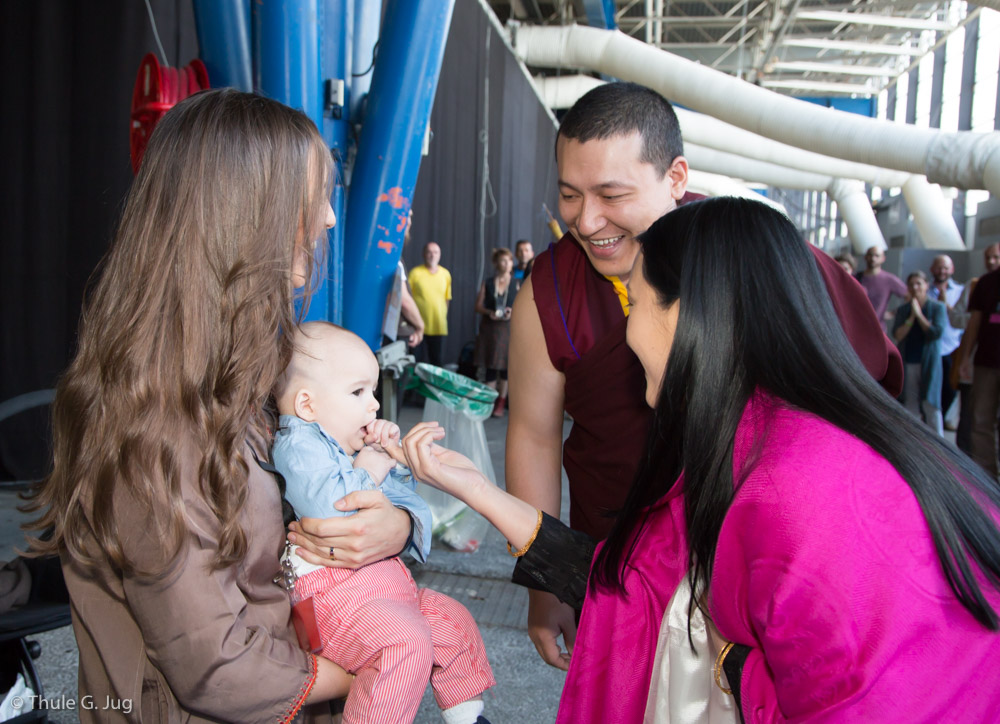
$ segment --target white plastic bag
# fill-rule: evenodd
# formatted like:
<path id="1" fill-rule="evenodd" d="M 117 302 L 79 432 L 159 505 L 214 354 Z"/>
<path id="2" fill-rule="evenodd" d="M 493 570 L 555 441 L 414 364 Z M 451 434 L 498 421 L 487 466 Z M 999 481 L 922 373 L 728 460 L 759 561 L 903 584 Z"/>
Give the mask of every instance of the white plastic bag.
<path id="1" fill-rule="evenodd" d="M 418 483 L 417 492 L 429 504 L 433 517 L 433 536 L 453 549 L 464 552 L 475 552 L 489 528 L 489 524 L 483 517 L 455 498 L 424 483 Z M 496 484 L 495 477 L 482 420 L 473 420 L 465 413 L 453 410 L 435 400 L 427 399 L 424 406 L 423 421 L 437 421 L 445 429 L 446 437 L 440 444 L 468 457 L 492 483 Z"/>

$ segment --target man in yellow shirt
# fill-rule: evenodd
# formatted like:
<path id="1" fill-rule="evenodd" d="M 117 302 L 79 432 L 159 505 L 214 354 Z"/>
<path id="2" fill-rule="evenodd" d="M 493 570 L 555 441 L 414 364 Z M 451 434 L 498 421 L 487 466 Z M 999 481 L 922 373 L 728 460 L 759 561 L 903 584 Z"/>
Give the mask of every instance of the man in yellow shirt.
<path id="1" fill-rule="evenodd" d="M 442 251 L 437 243 L 430 242 L 424 247 L 423 256 L 425 263 L 412 269 L 409 275 L 409 281 L 412 294 L 424 323 L 424 332 L 423 347 L 426 351 L 426 360 L 436 366 L 443 366 L 443 351 L 444 339 L 447 335 L 447 313 L 452 294 L 450 271 L 439 265 Z"/>

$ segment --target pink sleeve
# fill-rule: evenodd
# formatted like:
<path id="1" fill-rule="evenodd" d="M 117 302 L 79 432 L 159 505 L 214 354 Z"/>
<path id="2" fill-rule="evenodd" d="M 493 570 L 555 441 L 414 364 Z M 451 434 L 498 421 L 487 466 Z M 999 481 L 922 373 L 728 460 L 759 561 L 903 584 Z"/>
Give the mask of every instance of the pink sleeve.
<path id="1" fill-rule="evenodd" d="M 820 453 L 811 465 L 750 475 L 726 517 L 720 537 L 713 577 L 713 610 L 719 630 L 728 639 L 752 647 L 741 679 L 741 704 L 747 722 L 798 721 L 846 721 L 875 700 L 863 701 L 884 667 L 897 660 L 909 623 L 918 625 L 913 593 L 879 550 L 886 541 L 873 541 L 870 530 L 875 520 L 888 533 L 923 548 L 913 540 L 914 514 L 920 515 L 911 493 L 897 485 L 887 490 L 877 482 L 879 471 L 870 470 L 871 490 L 859 494 L 852 473 Z M 867 497 L 881 495 L 896 512 L 868 508 Z"/>
<path id="2" fill-rule="evenodd" d="M 838 587 L 824 584 L 819 560 L 809 574 L 801 575 L 779 560 L 758 559 L 753 565 L 749 578 L 750 614 L 760 635 L 761 648 L 753 648 L 744 665 L 741 700 L 746 722 L 768 722 L 807 718 L 811 721 L 830 720 L 828 714 L 863 689 L 866 677 L 856 625 L 851 614 L 851 603 L 838 595 Z"/>

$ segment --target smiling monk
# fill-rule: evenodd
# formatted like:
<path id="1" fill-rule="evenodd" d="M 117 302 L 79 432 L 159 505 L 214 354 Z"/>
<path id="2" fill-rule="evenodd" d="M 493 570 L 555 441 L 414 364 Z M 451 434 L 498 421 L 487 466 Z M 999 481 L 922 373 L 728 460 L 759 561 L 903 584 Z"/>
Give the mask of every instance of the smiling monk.
<path id="1" fill-rule="evenodd" d="M 554 516 L 560 515 L 561 464 L 569 480 L 571 527 L 600 540 L 606 537 L 630 487 L 646 441 L 651 412 L 644 399 L 644 373 L 624 339 L 629 305 L 625 286 L 639 247 L 636 238 L 664 214 L 701 195 L 687 193 L 688 168 L 677 118 L 669 102 L 654 91 L 632 83 L 608 83 L 587 93 L 564 115 L 556 145 L 561 215 L 569 228 L 563 239 L 535 258 L 532 273 L 520 291 L 513 307 L 509 364 L 509 422 L 506 452 L 507 491 Z M 872 375 L 892 391 L 901 388 L 902 367 L 898 353 L 883 333 L 863 290 L 824 252 L 813 250 L 837 312 L 853 345 Z M 529 633 L 541 657 L 551 665 L 567 670 L 576 630 L 574 612 L 550 594 L 532 590 L 529 605 Z M 573 417 L 573 426 L 564 446 L 562 438 L 564 410 Z M 566 650 L 561 649 L 557 639 L 562 634 Z"/>

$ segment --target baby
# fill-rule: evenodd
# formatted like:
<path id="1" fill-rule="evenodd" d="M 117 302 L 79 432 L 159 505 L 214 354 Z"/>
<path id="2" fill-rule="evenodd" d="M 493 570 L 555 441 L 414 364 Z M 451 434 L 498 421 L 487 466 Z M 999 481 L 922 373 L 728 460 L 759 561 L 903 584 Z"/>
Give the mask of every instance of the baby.
<path id="1" fill-rule="evenodd" d="M 352 570 L 311 565 L 292 552 L 288 558 L 296 574 L 295 593 L 300 600 L 312 596 L 324 656 L 355 675 L 344 713 L 343 722 L 410 722 L 416 714 L 429 677 L 446 724 L 484 723 L 481 693 L 495 684 L 478 628 L 463 604 L 429 589 L 418 589 L 404 563 L 396 556 Z M 327 322 L 307 322 L 294 333 L 294 355 L 275 392 L 281 416 L 273 447 L 274 464 L 286 481 L 286 497 L 298 516 L 324 518 L 350 514 L 334 509 L 334 502 L 359 489 L 380 489 L 394 505 L 407 509 L 414 521 L 411 552 L 422 562 L 430 550 L 431 515 L 428 506 L 414 491 L 416 482 L 404 466 L 398 426 L 375 417 L 380 405 L 373 395 L 380 374 L 376 359 L 362 338 Z"/>

